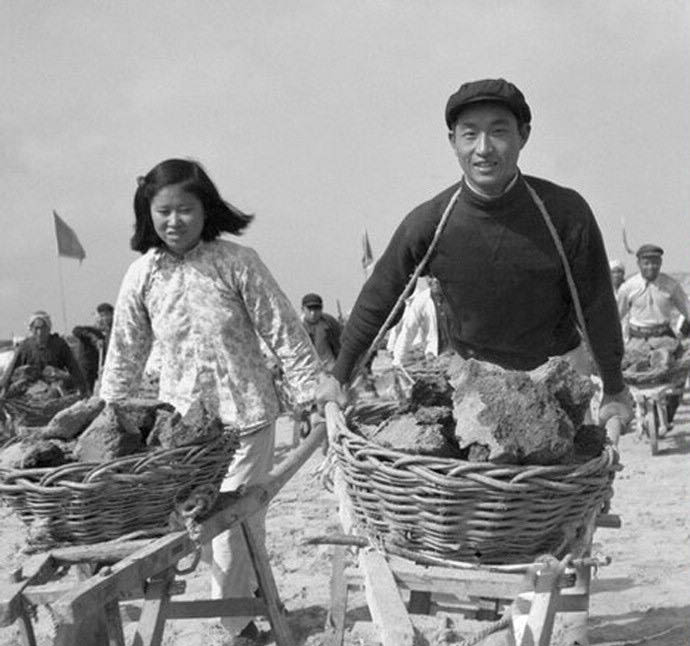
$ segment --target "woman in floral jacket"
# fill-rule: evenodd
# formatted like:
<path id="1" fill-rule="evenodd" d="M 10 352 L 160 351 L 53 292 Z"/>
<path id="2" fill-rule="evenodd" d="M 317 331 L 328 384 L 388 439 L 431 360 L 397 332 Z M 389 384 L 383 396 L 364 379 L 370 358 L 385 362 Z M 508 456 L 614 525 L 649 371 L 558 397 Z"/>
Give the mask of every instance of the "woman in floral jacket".
<path id="1" fill-rule="evenodd" d="M 130 243 L 133 249 L 144 254 L 130 265 L 120 288 L 100 394 L 105 401 L 119 401 L 135 393 L 154 340 L 161 359 L 159 398 L 184 414 L 194 400 L 200 400 L 228 426 L 239 432 L 241 444 L 221 488 L 225 492 L 260 480 L 272 469 L 275 422 L 280 410 L 272 378 L 261 351 L 259 336 L 278 358 L 297 405 L 312 403 L 319 370 L 319 361 L 293 307 L 255 251 L 218 236 L 222 233 L 240 234 L 253 218 L 224 201 L 202 167 L 194 161 L 171 159 L 161 162 L 139 181 L 134 200 L 135 232 Z M 212 597 L 251 596 L 255 586 L 252 567 L 241 531 L 236 527 L 213 539 Z M 222 623 L 232 633 L 250 634 L 255 628 L 250 617 L 223 618 Z M 250 519 L 254 532 L 261 541 L 265 534 L 265 512 Z"/>

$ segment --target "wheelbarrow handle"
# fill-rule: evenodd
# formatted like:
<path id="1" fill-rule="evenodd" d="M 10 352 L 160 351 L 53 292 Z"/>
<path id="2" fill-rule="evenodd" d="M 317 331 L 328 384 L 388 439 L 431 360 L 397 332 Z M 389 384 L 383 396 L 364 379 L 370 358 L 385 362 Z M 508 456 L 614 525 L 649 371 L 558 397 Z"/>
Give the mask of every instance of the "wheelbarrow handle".
<path id="1" fill-rule="evenodd" d="M 615 416 L 608 419 L 605 425 L 606 434 L 609 440 L 610 440 L 614 447 L 618 446 L 619 439 L 624 427 L 622 419 L 617 416 Z"/>

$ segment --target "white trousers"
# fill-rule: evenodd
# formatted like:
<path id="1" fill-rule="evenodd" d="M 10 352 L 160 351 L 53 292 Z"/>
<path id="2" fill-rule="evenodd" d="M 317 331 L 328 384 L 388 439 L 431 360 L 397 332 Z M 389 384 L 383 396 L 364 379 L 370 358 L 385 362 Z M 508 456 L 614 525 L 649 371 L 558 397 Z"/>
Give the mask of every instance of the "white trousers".
<path id="1" fill-rule="evenodd" d="M 257 586 L 255 574 L 246 543 L 240 525 L 235 525 L 230 529 L 220 533 L 201 550 L 204 561 L 211 564 L 211 599 L 219 599 L 233 597 L 252 597 Z M 232 491 L 243 485 L 250 485 L 263 480 L 273 467 L 275 432 L 275 422 L 261 430 L 240 439 L 240 444 L 221 486 L 221 491 Z M 265 507 L 247 520 L 256 541 L 265 542 L 265 519 L 267 510 Z M 233 635 L 237 634 L 251 621 L 253 617 L 223 617 L 220 624 Z"/>

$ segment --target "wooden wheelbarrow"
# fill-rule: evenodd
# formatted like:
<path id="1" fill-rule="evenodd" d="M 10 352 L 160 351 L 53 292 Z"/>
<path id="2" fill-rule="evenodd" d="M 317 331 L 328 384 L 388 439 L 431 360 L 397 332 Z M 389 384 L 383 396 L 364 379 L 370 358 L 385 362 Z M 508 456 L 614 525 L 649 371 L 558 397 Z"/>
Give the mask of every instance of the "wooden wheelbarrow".
<path id="1" fill-rule="evenodd" d="M 36 646 L 32 609 L 38 604 L 49 604 L 55 628 L 54 646 L 124 646 L 125 642 L 120 614 L 119 602 L 125 599 L 143 598 L 145 602 L 131 646 L 160 646 L 165 622 L 169 620 L 212 617 L 266 615 L 270 622 L 276 646 L 295 646 L 287 624 L 264 545 L 255 539 L 246 520 L 269 502 L 322 443 L 326 435 L 325 426 L 313 427 L 310 434 L 292 455 L 268 476 L 266 481 L 249 487 L 241 494 L 234 492 L 221 493 L 210 515 L 200 526 L 200 536 L 194 542 L 186 530 L 174 531 L 160 538 L 61 548 L 34 555 L 15 572 L 10 583 L 3 586 L 0 595 L 0 626 L 7 626 L 18 621 L 22 646 Z M 198 548 L 229 527 L 240 524 L 245 535 L 261 593 L 260 597 L 227 599 L 176 601 L 171 597 L 185 583 L 176 578 L 194 569 L 198 559 L 185 571 L 177 568 L 181 559 L 198 553 Z M 72 566 L 81 569 L 81 581 L 64 583 L 57 578 Z"/>
<path id="2" fill-rule="evenodd" d="M 568 555 L 560 561 L 546 555 L 533 564 L 504 566 L 479 566 L 451 562 L 424 556 L 391 546 L 376 546 L 367 538 L 356 534 L 353 511 L 342 473 L 337 469 L 333 480 L 344 535 L 315 538 L 312 542 L 334 544 L 331 590 L 331 632 L 329 646 L 341 646 L 344 636 L 348 588 L 363 584 L 376 636 L 383 646 L 413 646 L 417 641 L 411 615 L 431 613 L 434 596 L 450 595 L 478 600 L 493 606 L 493 611 L 483 617 L 495 620 L 461 643 L 488 646 L 570 646 L 587 644 L 587 628 L 590 582 L 593 569 L 610 561 L 590 557 L 589 552 L 596 527 L 620 527 L 620 518 L 610 514 L 591 515 L 580 544 L 579 554 Z M 327 427 L 332 442 L 338 424 L 342 424 L 342 415 L 336 404 L 326 404 Z M 345 569 L 345 546 L 359 547 L 355 571 Z M 501 620 L 499 610 L 502 606 L 504 610 Z"/>

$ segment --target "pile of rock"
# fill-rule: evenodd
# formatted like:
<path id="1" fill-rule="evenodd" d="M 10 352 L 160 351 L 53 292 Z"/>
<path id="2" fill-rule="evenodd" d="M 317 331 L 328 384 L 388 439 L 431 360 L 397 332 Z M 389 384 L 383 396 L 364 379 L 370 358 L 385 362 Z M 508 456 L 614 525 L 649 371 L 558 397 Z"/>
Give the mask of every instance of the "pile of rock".
<path id="1" fill-rule="evenodd" d="M 407 453 L 509 464 L 563 464 L 590 458 L 601 453 L 605 439 L 604 429 L 583 425 L 595 387 L 591 381 L 577 374 L 567 361 L 556 358 L 531 373 L 505 370 L 494 365 L 453 355 L 438 360 L 436 371 L 430 364 L 418 373 L 409 399 L 397 413 L 377 426 L 362 424 L 358 429 L 361 434 L 382 446 Z"/>
<path id="2" fill-rule="evenodd" d="M 172 449 L 189 444 L 207 442 L 217 438 L 225 431 L 218 417 L 210 414 L 201 401 L 194 402 L 184 416 L 171 406 L 156 400 L 140 399 L 129 399 L 123 402 L 108 404 L 96 397 L 79 401 L 60 412 L 45 426 L 20 428 L 19 441 L 0 452 L 0 468 L 32 468 L 53 467 L 75 461 L 102 463 L 151 449 Z"/>
<path id="3" fill-rule="evenodd" d="M 622 368 L 625 380 L 632 384 L 661 383 L 673 377 L 676 372 L 687 370 L 690 366 L 690 356 L 683 342 L 674 337 L 650 337 L 649 339 L 631 338 L 626 344 L 625 352 L 622 362 Z"/>

